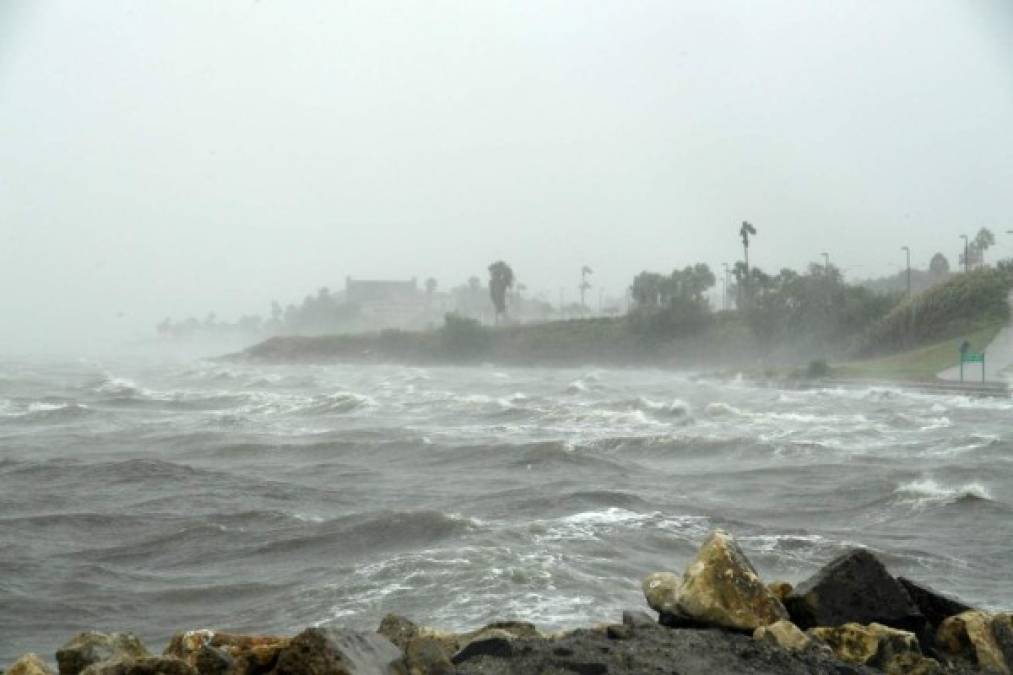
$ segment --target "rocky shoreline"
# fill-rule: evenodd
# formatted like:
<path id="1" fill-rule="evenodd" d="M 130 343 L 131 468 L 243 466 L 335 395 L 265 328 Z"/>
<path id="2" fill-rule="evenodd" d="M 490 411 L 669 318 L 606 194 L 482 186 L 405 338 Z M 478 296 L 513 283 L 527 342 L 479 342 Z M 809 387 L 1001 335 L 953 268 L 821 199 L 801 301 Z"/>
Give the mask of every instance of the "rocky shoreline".
<path id="1" fill-rule="evenodd" d="M 501 621 L 467 633 L 451 633 L 417 625 L 404 617 L 388 615 L 375 632 L 314 626 L 294 636 L 240 635 L 204 629 L 177 633 L 160 656 L 153 654 L 131 633 L 80 633 L 56 652 L 57 671 L 36 654 L 26 654 L 8 667 L 1 675 L 200 675 L 551 675 L 836 674 L 930 675 L 976 673 L 1010 674 L 1013 669 L 1013 614 L 983 612 L 905 578 L 895 578 L 871 552 L 857 548 L 836 559 L 796 587 L 784 582 L 764 583 L 732 536 L 722 531 L 713 531 L 683 574 L 656 572 L 643 579 L 644 598 L 654 614 L 636 608 L 627 611 L 615 622 L 560 633 L 544 633 L 528 622 Z"/>

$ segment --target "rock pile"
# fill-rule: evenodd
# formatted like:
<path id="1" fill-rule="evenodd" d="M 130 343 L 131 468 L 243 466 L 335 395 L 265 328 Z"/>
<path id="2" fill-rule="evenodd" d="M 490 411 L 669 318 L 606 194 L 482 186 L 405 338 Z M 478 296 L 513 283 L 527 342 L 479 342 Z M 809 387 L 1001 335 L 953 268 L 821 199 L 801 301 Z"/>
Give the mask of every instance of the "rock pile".
<path id="1" fill-rule="evenodd" d="M 982 612 L 902 577 L 896 579 L 872 553 L 858 548 L 836 559 L 795 587 L 782 581 L 765 584 L 732 536 L 719 530 L 710 534 L 684 573 L 658 572 L 642 580 L 645 599 L 658 618 L 639 610 L 624 611 L 622 621 L 548 636 L 527 622 L 501 621 L 467 633 L 450 633 L 415 624 L 402 616 L 388 615 L 375 632 L 315 627 L 293 636 L 243 635 L 201 629 L 176 634 L 161 655 L 151 654 L 138 638 L 128 633 L 80 633 L 55 653 L 59 675 L 522 675 L 533 673 L 595 675 L 674 674 L 818 674 L 855 675 L 869 673 L 927 675 L 986 673 L 1013 675 L 1013 614 Z M 56 675 L 38 655 L 28 653 L 9 666 L 5 675 Z"/>

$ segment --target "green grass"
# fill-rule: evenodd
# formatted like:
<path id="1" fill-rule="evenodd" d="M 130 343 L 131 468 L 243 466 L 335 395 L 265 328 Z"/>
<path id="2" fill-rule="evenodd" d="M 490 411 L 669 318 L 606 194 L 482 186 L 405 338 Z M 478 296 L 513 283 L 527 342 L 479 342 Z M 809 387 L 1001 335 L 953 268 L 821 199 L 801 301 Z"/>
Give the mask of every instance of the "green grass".
<path id="1" fill-rule="evenodd" d="M 972 351 L 983 351 L 1006 322 L 988 322 L 961 337 L 953 338 L 909 351 L 882 357 L 854 361 L 832 365 L 831 376 L 854 379 L 874 379 L 920 381 L 932 381 L 940 371 L 958 364 L 958 344 L 965 338 L 970 342 Z"/>

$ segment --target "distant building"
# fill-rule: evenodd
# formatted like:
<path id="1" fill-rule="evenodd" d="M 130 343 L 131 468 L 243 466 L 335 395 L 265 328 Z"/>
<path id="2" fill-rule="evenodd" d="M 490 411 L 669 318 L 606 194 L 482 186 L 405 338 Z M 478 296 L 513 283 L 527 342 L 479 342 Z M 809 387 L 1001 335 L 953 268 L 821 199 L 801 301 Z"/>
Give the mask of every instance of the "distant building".
<path id="1" fill-rule="evenodd" d="M 362 317 L 372 328 L 405 328 L 418 324 L 426 312 L 426 301 L 425 294 L 419 290 L 416 277 L 408 281 L 392 280 L 357 280 L 348 275 L 346 279 L 345 298 L 346 302 L 358 306 Z"/>

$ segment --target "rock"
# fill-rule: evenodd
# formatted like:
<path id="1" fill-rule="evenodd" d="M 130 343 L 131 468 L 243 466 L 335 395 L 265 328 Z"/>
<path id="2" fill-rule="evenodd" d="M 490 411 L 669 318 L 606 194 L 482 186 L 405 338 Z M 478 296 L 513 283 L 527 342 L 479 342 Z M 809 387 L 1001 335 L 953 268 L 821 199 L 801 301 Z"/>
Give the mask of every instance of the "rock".
<path id="1" fill-rule="evenodd" d="M 49 667 L 37 654 L 29 653 L 22 656 L 10 665 L 6 671 L 0 671 L 9 675 L 53 675 L 53 671 Z"/>
<path id="2" fill-rule="evenodd" d="M 783 602 L 793 590 L 792 584 L 782 581 L 776 581 L 766 585 L 768 589 L 774 597 Z"/>
<path id="3" fill-rule="evenodd" d="M 411 639 L 415 637 L 419 634 L 419 628 L 415 623 L 404 617 L 396 614 L 390 613 L 383 618 L 377 632 L 389 640 L 400 649 L 404 650 Z"/>
<path id="4" fill-rule="evenodd" d="M 227 657 L 232 663 L 231 673 L 235 675 L 255 675 L 268 672 L 273 668 L 281 650 L 289 644 L 290 638 L 267 635 L 242 635 L 204 629 L 178 633 L 174 635 L 163 654 L 178 658 L 194 666 L 204 675 L 219 671 L 213 669 L 224 667 L 223 657 Z"/>
<path id="5" fill-rule="evenodd" d="M 618 640 L 632 639 L 634 630 L 632 626 L 624 624 L 611 624 L 606 627 L 606 635 L 609 639 Z"/>
<path id="6" fill-rule="evenodd" d="M 192 664 L 201 675 L 239 675 L 234 658 L 226 650 L 205 644 L 194 656 Z"/>
<path id="7" fill-rule="evenodd" d="M 684 616 L 709 624 L 734 629 L 752 631 L 758 627 L 789 618 L 785 609 L 760 580 L 754 568 L 731 536 L 721 530 L 715 530 L 703 544 L 695 559 L 685 571 L 678 593 L 677 608 Z"/>
<path id="8" fill-rule="evenodd" d="M 920 663 L 923 658 L 917 638 L 913 633 L 878 624 L 863 625 L 855 623 L 849 623 L 841 626 L 812 628 L 807 633 L 811 638 L 822 641 L 830 647 L 836 657 L 844 661 L 882 669 L 888 672 L 904 673 L 899 664 L 909 664 Z"/>
<path id="9" fill-rule="evenodd" d="M 643 625 L 653 625 L 657 623 L 650 615 L 645 612 L 638 610 L 624 610 L 622 614 L 622 624 L 636 628 L 636 627 Z"/>
<path id="10" fill-rule="evenodd" d="M 1009 674 L 1013 668 L 1013 628 L 1008 614 L 994 616 L 978 610 L 971 610 L 948 618 L 942 622 L 936 633 L 936 647 L 944 654 L 966 660 L 982 669 L 991 669 L 1000 673 Z"/>
<path id="11" fill-rule="evenodd" d="M 758 627 L 753 634 L 753 640 L 769 643 L 791 651 L 801 651 L 811 646 L 812 640 L 793 623 L 786 620 L 781 620 L 769 625 Z"/>
<path id="12" fill-rule="evenodd" d="M 287 646 L 281 650 L 275 668 L 271 671 L 272 675 L 381 675 L 404 673 L 402 652 L 385 637 L 375 633 L 363 633 L 337 628 L 310 628 L 295 636 Z"/>
<path id="13" fill-rule="evenodd" d="M 481 656 L 491 656 L 505 658 L 512 656 L 514 652 L 514 638 L 509 633 L 503 632 L 497 633 L 489 631 L 470 641 L 458 652 L 452 658 L 452 662 L 456 665 Z"/>
<path id="14" fill-rule="evenodd" d="M 136 659 L 151 656 L 139 639 L 131 633 L 118 633 L 106 634 L 95 632 L 83 632 L 73 638 L 55 653 L 60 675 L 77 675 L 91 664 L 117 659 Z"/>
<path id="15" fill-rule="evenodd" d="M 889 574 L 881 562 L 867 550 L 855 549 L 833 560 L 811 577 L 797 586 L 787 598 L 785 603 L 793 621 L 802 629 L 820 626 L 839 626 L 849 623 L 868 624 L 877 623 L 917 633 L 925 626 L 925 619 L 902 585 Z"/>
<path id="16" fill-rule="evenodd" d="M 455 668 L 442 642 L 438 639 L 427 636 L 417 636 L 409 640 L 404 650 L 404 659 L 409 675 L 449 675 L 455 672 Z"/>
<path id="17" fill-rule="evenodd" d="M 194 667 L 179 659 L 161 656 L 145 656 L 138 658 L 117 658 L 93 664 L 81 671 L 81 675 L 200 675 Z"/>
<path id="18" fill-rule="evenodd" d="M 926 586 L 914 582 L 903 577 L 898 577 L 897 580 L 905 589 L 917 608 L 929 623 L 937 627 L 947 618 L 973 609 L 973 608 L 956 599 L 940 593 Z"/>
<path id="19" fill-rule="evenodd" d="M 1003 655 L 1008 669 L 1013 670 L 1013 614 L 1009 613 L 1001 613 L 994 616 L 991 624 L 993 635 L 999 648 Z"/>
<path id="20" fill-rule="evenodd" d="M 748 636 L 737 632 L 709 629 L 672 630 L 654 623 L 638 626 L 629 639 L 613 640 L 608 633 L 581 629 L 553 638 L 519 638 L 514 640 L 509 655 L 480 654 L 458 664 L 456 675 L 673 675 L 872 675 L 873 671 L 862 666 L 842 663 L 828 654 L 816 651 L 790 652 L 768 644 L 754 641 Z"/>
<path id="21" fill-rule="evenodd" d="M 655 572 L 644 578 L 641 585 L 645 597 L 649 606 L 654 610 L 660 613 L 665 612 L 671 613 L 676 611 L 680 582 L 680 577 L 670 572 Z"/>

